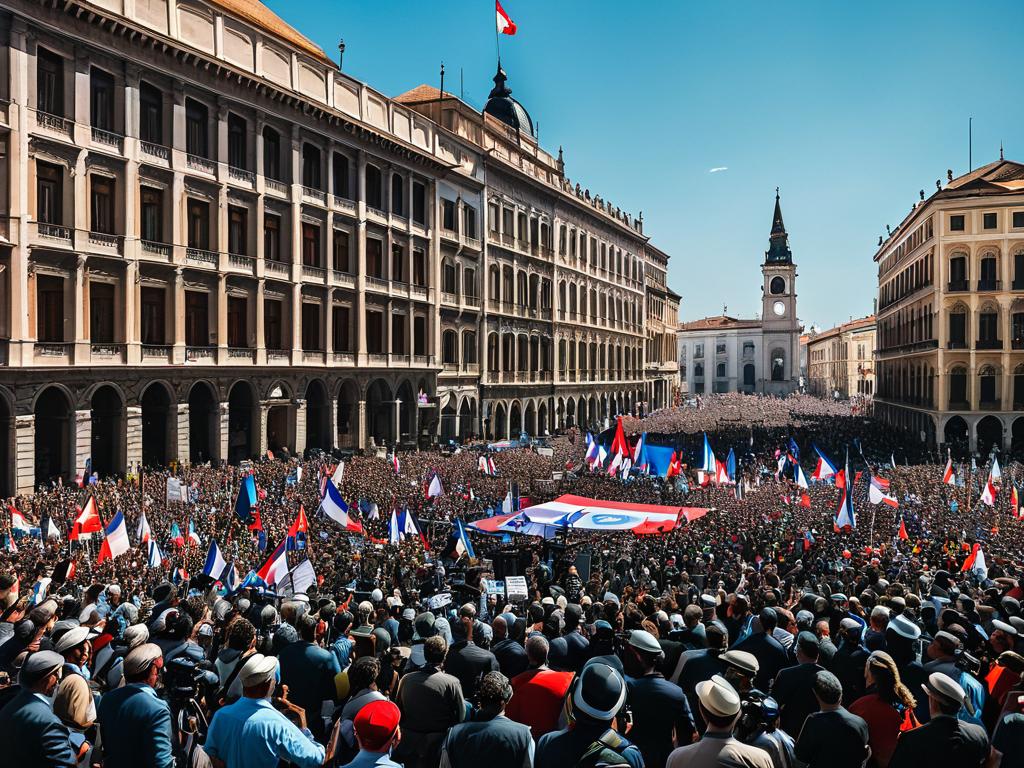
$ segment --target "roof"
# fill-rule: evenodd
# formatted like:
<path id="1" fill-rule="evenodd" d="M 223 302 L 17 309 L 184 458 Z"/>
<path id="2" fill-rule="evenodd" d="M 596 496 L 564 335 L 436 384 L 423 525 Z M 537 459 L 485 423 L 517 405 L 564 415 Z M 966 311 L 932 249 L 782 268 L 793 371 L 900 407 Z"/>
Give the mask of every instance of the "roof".
<path id="1" fill-rule="evenodd" d="M 753 328 L 759 328 L 763 325 L 760 320 L 736 318 L 724 315 L 717 315 L 679 324 L 678 331 L 696 331 L 701 330 L 708 331 Z"/>
<path id="2" fill-rule="evenodd" d="M 288 24 L 258 0 L 210 0 L 212 4 L 249 22 L 260 28 L 297 47 L 309 54 L 335 67 L 335 64 L 320 47 Z"/>
<path id="3" fill-rule="evenodd" d="M 844 333 L 867 329 L 874 326 L 876 322 L 876 318 L 874 314 L 852 320 L 821 332 L 808 339 L 808 344 L 815 344 L 835 337 Z"/>
<path id="4" fill-rule="evenodd" d="M 442 97 L 442 92 L 438 88 L 426 84 L 422 84 L 394 98 L 394 101 L 403 104 L 414 104 L 437 101 Z M 456 98 L 454 95 L 448 92 L 443 92 L 443 98 Z"/>
<path id="5" fill-rule="evenodd" d="M 767 263 L 792 264 L 792 255 L 788 241 L 788 235 L 786 231 L 782 216 L 779 192 L 777 187 L 773 219 L 769 241 L 769 248 L 764 256 Z"/>
<path id="6" fill-rule="evenodd" d="M 495 84 L 483 109 L 483 113 L 488 114 L 505 123 L 517 131 L 521 131 L 534 137 L 534 128 L 532 120 L 525 108 L 515 99 L 511 95 L 512 91 L 506 86 L 507 76 L 502 68 L 499 59 L 497 71 L 493 79 Z"/>

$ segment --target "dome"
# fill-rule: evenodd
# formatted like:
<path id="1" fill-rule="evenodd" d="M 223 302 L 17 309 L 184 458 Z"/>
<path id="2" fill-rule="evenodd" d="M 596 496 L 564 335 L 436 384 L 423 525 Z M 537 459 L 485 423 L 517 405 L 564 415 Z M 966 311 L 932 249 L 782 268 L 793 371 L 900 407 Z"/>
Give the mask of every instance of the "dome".
<path id="1" fill-rule="evenodd" d="M 523 106 L 511 96 L 511 91 L 506 85 L 507 77 L 499 62 L 497 72 L 494 78 L 495 85 L 483 110 L 484 114 L 489 114 L 518 131 L 524 132 L 531 136 L 534 136 L 533 124 L 529 114 Z"/>

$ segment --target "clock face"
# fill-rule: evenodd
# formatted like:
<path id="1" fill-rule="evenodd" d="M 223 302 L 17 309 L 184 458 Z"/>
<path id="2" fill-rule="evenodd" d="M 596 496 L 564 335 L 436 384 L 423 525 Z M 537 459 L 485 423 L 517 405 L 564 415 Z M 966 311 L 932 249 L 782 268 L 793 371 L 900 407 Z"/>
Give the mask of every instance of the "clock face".
<path id="1" fill-rule="evenodd" d="M 785 314 L 786 309 L 785 304 L 781 301 L 775 301 L 772 307 L 774 314 L 781 317 Z"/>

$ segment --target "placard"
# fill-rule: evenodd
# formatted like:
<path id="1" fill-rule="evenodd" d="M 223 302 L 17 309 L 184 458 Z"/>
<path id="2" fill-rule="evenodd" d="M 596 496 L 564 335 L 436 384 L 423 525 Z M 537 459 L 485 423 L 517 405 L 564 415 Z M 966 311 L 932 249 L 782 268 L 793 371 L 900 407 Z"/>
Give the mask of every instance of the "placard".
<path id="1" fill-rule="evenodd" d="M 528 590 L 525 576 L 506 576 L 505 581 L 507 596 L 510 600 L 525 599 L 528 597 Z"/>
<path id="2" fill-rule="evenodd" d="M 169 503 L 173 501 L 179 502 L 183 501 L 182 494 L 182 487 L 180 479 L 173 477 L 168 477 L 166 485 L 166 502 Z"/>
<path id="3" fill-rule="evenodd" d="M 505 581 L 483 579 L 482 583 L 486 594 L 505 594 Z"/>
<path id="4" fill-rule="evenodd" d="M 452 603 L 452 596 L 450 592 L 443 592 L 432 596 L 428 601 L 428 609 L 434 611 L 443 608 Z"/>

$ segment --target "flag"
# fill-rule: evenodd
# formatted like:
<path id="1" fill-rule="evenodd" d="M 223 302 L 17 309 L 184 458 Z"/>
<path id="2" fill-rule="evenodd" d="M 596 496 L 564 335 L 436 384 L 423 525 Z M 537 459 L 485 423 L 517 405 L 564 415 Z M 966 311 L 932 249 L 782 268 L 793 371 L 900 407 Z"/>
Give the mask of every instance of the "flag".
<path id="1" fill-rule="evenodd" d="M 613 476 L 617 475 L 622 465 L 624 455 L 620 452 L 614 453 L 607 469 L 608 475 Z"/>
<path id="2" fill-rule="evenodd" d="M 305 546 L 308 526 L 306 517 L 303 506 L 300 502 L 298 513 L 289 530 L 286 539 L 286 549 L 293 550 L 303 549 Z"/>
<path id="3" fill-rule="evenodd" d="M 340 461 L 334 471 L 331 478 L 331 483 L 337 486 L 342 482 L 345 468 L 345 461 Z"/>
<path id="4" fill-rule="evenodd" d="M 983 504 L 994 507 L 997 494 L 997 490 L 990 475 L 982 492 L 980 499 Z"/>
<path id="5" fill-rule="evenodd" d="M 182 548 L 185 544 L 185 540 L 177 523 L 176 522 L 171 524 L 170 535 L 170 540 L 177 546 Z"/>
<path id="6" fill-rule="evenodd" d="M 502 7 L 500 0 L 496 0 L 495 6 L 496 10 L 496 27 L 498 33 L 512 36 L 516 34 L 517 30 L 517 26 L 509 17 Z"/>
<path id="7" fill-rule="evenodd" d="M 190 519 L 188 529 L 188 538 L 190 543 L 197 546 L 201 545 L 201 541 L 199 536 L 194 527 L 192 520 Z"/>
<path id="8" fill-rule="evenodd" d="M 788 440 L 788 451 L 793 456 L 794 462 L 799 461 L 800 455 L 800 450 L 793 437 L 791 436 Z"/>
<path id="9" fill-rule="evenodd" d="M 148 541 L 148 556 L 147 560 L 149 567 L 154 568 L 161 567 L 165 559 L 156 542 L 152 537 Z"/>
<path id="10" fill-rule="evenodd" d="M 852 483 L 850 475 L 848 451 L 847 450 L 846 463 L 843 472 L 843 482 L 841 487 L 839 504 L 837 509 L 835 523 L 837 528 L 841 529 L 848 527 L 852 529 L 856 528 L 856 518 L 853 504 Z M 840 484 L 837 476 L 837 486 Z"/>
<path id="11" fill-rule="evenodd" d="M 804 532 L 803 539 L 803 551 L 807 551 L 814 545 L 816 540 L 811 531 L 808 530 Z"/>
<path id="12" fill-rule="evenodd" d="M 811 444 L 818 456 L 817 464 L 811 478 L 817 481 L 821 481 L 833 476 L 836 474 L 836 467 L 832 462 L 821 450 L 815 443 Z"/>
<path id="13" fill-rule="evenodd" d="M 496 467 L 492 458 L 488 456 L 481 455 L 478 460 L 478 469 L 483 475 L 493 476 L 497 474 Z"/>
<path id="14" fill-rule="evenodd" d="M 905 521 L 901 518 L 897 536 L 900 541 L 909 540 L 909 536 L 905 525 Z"/>
<path id="15" fill-rule="evenodd" d="M 103 528 L 100 518 L 97 503 L 94 497 L 90 494 L 87 501 L 81 512 L 76 518 L 69 536 L 69 540 L 78 540 L 81 534 L 100 532 Z"/>
<path id="16" fill-rule="evenodd" d="M 391 457 L 391 461 L 393 469 L 396 475 L 400 473 L 400 461 L 396 453 L 392 453 Z"/>
<path id="17" fill-rule="evenodd" d="M 643 462 L 646 439 L 646 433 L 642 433 L 633 449 L 631 460 L 633 465 L 639 467 Z"/>
<path id="18" fill-rule="evenodd" d="M 704 447 L 703 445 L 703 455 L 701 469 L 706 473 L 710 475 L 715 475 L 717 460 L 711 447 L 706 432 L 703 436 Z"/>
<path id="19" fill-rule="evenodd" d="M 454 549 L 457 555 L 457 559 L 461 559 L 464 556 L 475 560 L 475 553 L 471 542 L 461 519 L 456 519 L 455 524 L 455 545 Z"/>
<path id="20" fill-rule="evenodd" d="M 953 469 L 951 457 L 947 459 L 947 464 L 943 476 L 943 483 L 947 485 L 956 485 L 956 479 Z"/>
<path id="21" fill-rule="evenodd" d="M 144 544 L 149 541 L 152 535 L 150 527 L 146 518 L 144 509 L 140 514 L 140 516 L 137 527 L 137 537 L 140 544 Z"/>
<path id="22" fill-rule="evenodd" d="M 666 474 L 666 478 L 671 478 L 680 475 L 681 471 L 680 463 L 677 452 L 673 451 Z"/>
<path id="23" fill-rule="evenodd" d="M 517 482 L 511 482 L 509 485 L 509 490 L 502 504 L 502 513 L 509 514 L 519 512 L 521 507 L 519 495 L 519 487 Z"/>
<path id="24" fill-rule="evenodd" d="M 97 564 L 116 557 L 129 551 L 130 543 L 125 522 L 122 513 L 118 511 L 104 530 L 104 539 L 97 558 Z"/>
<path id="25" fill-rule="evenodd" d="M 444 492 L 442 484 L 439 476 L 435 471 L 429 485 L 427 492 L 427 497 L 431 498 L 442 495 Z"/>
<path id="26" fill-rule="evenodd" d="M 714 481 L 717 485 L 730 484 L 731 480 L 727 471 L 725 464 L 716 461 L 716 465 Z"/>
<path id="27" fill-rule="evenodd" d="M 238 585 L 237 590 L 249 588 L 259 588 L 266 589 L 269 585 L 254 570 L 250 570 L 247 575 L 243 578 L 242 582 Z"/>
<path id="28" fill-rule="evenodd" d="M 733 449 L 731 446 L 730 448 L 726 463 L 727 471 L 730 480 L 735 481 L 737 473 L 737 463 L 735 454 Z"/>
<path id="29" fill-rule="evenodd" d="M 592 467 L 599 459 L 600 447 L 596 439 L 588 431 L 586 439 L 587 448 L 585 456 L 586 462 Z"/>
<path id="30" fill-rule="evenodd" d="M 974 543 L 970 553 L 964 562 L 961 568 L 961 572 L 971 572 L 976 574 L 983 579 L 987 577 L 988 570 L 986 560 L 979 542 Z"/>
<path id="31" fill-rule="evenodd" d="M 795 464 L 794 478 L 797 486 L 806 490 L 809 486 L 806 476 L 799 464 Z"/>
<path id="32" fill-rule="evenodd" d="M 256 489 L 254 477 L 252 474 L 248 474 L 242 479 L 236 499 L 235 508 L 235 512 L 241 521 L 249 522 L 253 509 L 258 504 L 258 495 Z"/>
<path id="33" fill-rule="evenodd" d="M 277 546 L 270 556 L 255 574 L 268 586 L 273 586 L 279 583 L 288 572 L 286 544 L 283 539 Z"/>
<path id="34" fill-rule="evenodd" d="M 994 480 L 1001 479 L 1001 469 L 997 457 L 993 455 L 992 465 L 990 471 L 990 477 Z"/>
<path id="35" fill-rule="evenodd" d="M 211 542 L 202 572 L 207 576 L 218 581 L 228 565 L 223 557 L 216 540 L 211 538 Z"/>
<path id="36" fill-rule="evenodd" d="M 811 500 L 809 494 L 802 492 L 800 500 L 800 506 L 809 509 L 811 508 Z"/>
<path id="37" fill-rule="evenodd" d="M 896 498 L 888 493 L 890 484 L 888 480 L 872 474 L 870 479 L 869 494 L 869 499 L 870 503 L 875 504 L 884 503 L 889 506 L 894 508 L 898 507 L 898 502 Z"/>
<path id="38" fill-rule="evenodd" d="M 48 516 L 45 532 L 45 539 L 60 539 L 61 535 L 59 530 L 52 517 L 53 516 Z"/>
<path id="39" fill-rule="evenodd" d="M 30 532 L 31 528 L 23 514 L 12 505 L 7 505 L 11 516 L 11 526 L 12 530 L 17 530 L 26 533 Z"/>
<path id="40" fill-rule="evenodd" d="M 53 580 L 49 577 L 40 577 L 33 585 L 31 593 L 30 605 L 35 606 L 40 604 L 46 597 L 48 589 Z"/>
<path id="41" fill-rule="evenodd" d="M 624 456 L 630 453 L 629 445 L 625 435 L 621 415 L 617 419 L 617 424 L 615 434 L 609 449 L 611 453 L 618 453 Z"/>
<path id="42" fill-rule="evenodd" d="M 362 525 L 358 520 L 353 520 L 349 513 L 349 508 L 342 498 L 340 492 L 333 484 L 328 484 L 326 491 L 321 500 L 320 511 L 329 518 L 340 525 L 345 530 L 362 533 L 363 529 Z"/>
<path id="43" fill-rule="evenodd" d="M 1024 508 L 1021 507 L 1017 485 L 1014 483 L 1011 489 L 1011 502 L 1013 514 L 1020 516 L 1024 516 Z"/>

